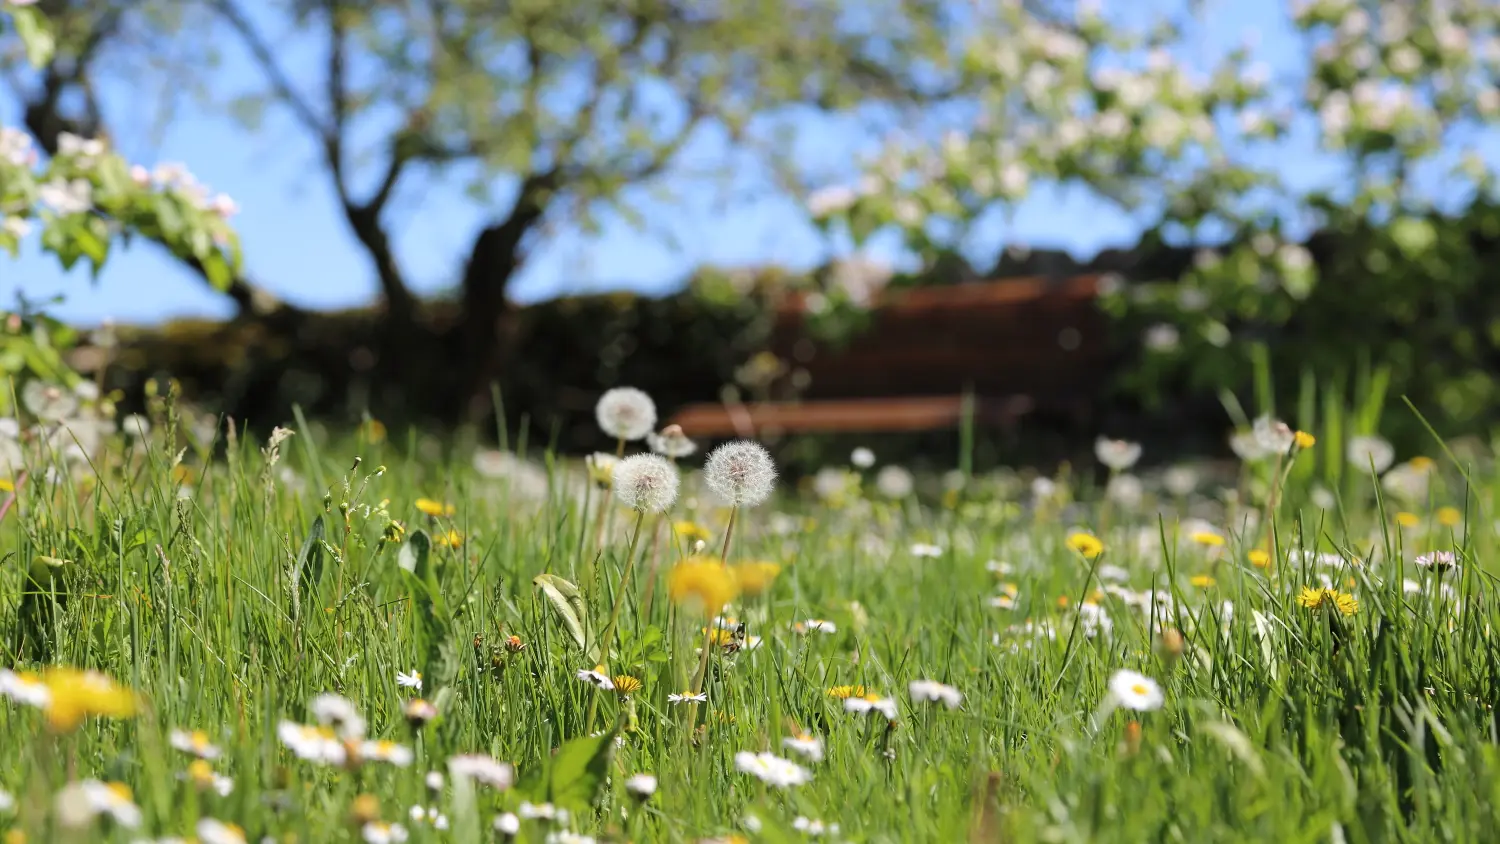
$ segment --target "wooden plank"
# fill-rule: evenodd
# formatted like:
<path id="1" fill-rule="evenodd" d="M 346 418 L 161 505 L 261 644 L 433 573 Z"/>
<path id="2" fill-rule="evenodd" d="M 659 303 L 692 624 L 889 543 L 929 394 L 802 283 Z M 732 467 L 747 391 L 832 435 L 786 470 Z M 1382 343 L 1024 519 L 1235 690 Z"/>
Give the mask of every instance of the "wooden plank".
<path id="1" fill-rule="evenodd" d="M 786 403 L 773 402 L 744 405 L 696 404 L 681 409 L 670 419 L 689 435 L 702 437 L 751 436 L 759 432 L 804 433 L 854 433 L 931 431 L 957 428 L 962 420 L 963 400 L 962 396 L 928 396 L 884 399 L 855 399 Z M 976 423 L 986 425 L 1011 425 L 1032 408 L 1031 400 L 1023 396 L 1006 399 L 979 398 L 975 400 Z"/>

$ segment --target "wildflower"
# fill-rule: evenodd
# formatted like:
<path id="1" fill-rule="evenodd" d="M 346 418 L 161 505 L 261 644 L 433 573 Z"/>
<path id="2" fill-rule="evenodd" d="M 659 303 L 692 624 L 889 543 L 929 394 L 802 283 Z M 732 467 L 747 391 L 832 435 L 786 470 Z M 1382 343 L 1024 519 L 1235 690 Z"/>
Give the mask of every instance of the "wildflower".
<path id="1" fill-rule="evenodd" d="M 621 674 L 612 678 L 612 686 L 617 695 L 622 698 L 626 698 L 642 689 L 642 683 L 640 679 L 629 675 Z"/>
<path id="2" fill-rule="evenodd" d="M 278 738 L 294 755 L 303 760 L 324 764 L 343 765 L 349 760 L 349 752 L 345 742 L 330 727 L 305 725 L 283 720 L 278 726 Z"/>
<path id="3" fill-rule="evenodd" d="M 497 790 L 508 789 L 514 781 L 514 770 L 511 765 L 481 754 L 467 754 L 450 757 L 448 761 L 448 770 L 450 777 L 464 777 L 489 786 Z"/>
<path id="4" fill-rule="evenodd" d="M 520 828 L 520 820 L 516 814 L 508 812 L 496 816 L 493 822 L 493 826 L 497 833 L 507 838 L 512 838 L 519 834 Z"/>
<path id="5" fill-rule="evenodd" d="M 398 687 L 411 688 L 421 692 L 423 686 L 423 681 L 420 672 L 414 670 L 408 673 L 397 672 L 396 679 Z"/>
<path id="6" fill-rule="evenodd" d="M 441 793 L 444 783 L 444 778 L 441 772 L 434 770 L 428 772 L 424 778 L 424 783 L 429 792 L 435 796 Z"/>
<path id="7" fill-rule="evenodd" d="M 825 824 L 820 820 L 811 820 L 803 816 L 799 816 L 794 819 L 792 826 L 796 830 L 802 832 L 812 838 L 820 837 L 826 834 L 834 836 L 839 835 L 840 827 L 837 823 Z"/>
<path id="8" fill-rule="evenodd" d="M 668 701 L 673 704 L 688 703 L 699 703 L 706 702 L 708 698 L 706 693 L 694 693 L 690 691 L 685 691 L 681 693 L 673 693 L 668 695 Z"/>
<path id="9" fill-rule="evenodd" d="M 439 715 L 438 710 L 433 704 L 421 698 L 415 698 L 406 702 L 403 707 L 403 715 L 412 727 L 420 729 Z"/>
<path id="10" fill-rule="evenodd" d="M 1238 431 L 1231 435 L 1229 442 L 1232 451 L 1242 460 L 1246 462 L 1256 462 L 1265 458 L 1268 454 L 1252 431 Z"/>
<path id="11" fill-rule="evenodd" d="M 875 480 L 876 490 L 883 496 L 892 500 L 901 500 L 910 496 L 913 492 L 915 483 L 912 474 L 904 468 L 896 465 L 889 465 L 882 468 L 877 474 Z"/>
<path id="12" fill-rule="evenodd" d="M 1113 471 L 1121 471 L 1129 469 L 1138 462 L 1142 454 L 1142 448 L 1140 444 L 1123 440 L 1101 437 L 1096 440 L 1095 447 L 1095 454 L 1099 461 Z"/>
<path id="13" fill-rule="evenodd" d="M 670 459 L 680 459 L 691 455 L 696 451 L 697 447 L 696 443 L 684 435 L 682 428 L 677 425 L 673 424 L 664 427 L 659 434 L 650 434 L 647 438 L 648 447 L 654 452 Z"/>
<path id="14" fill-rule="evenodd" d="M 509 653 L 518 653 L 526 648 L 526 644 L 518 635 L 510 635 L 503 641 L 503 646 Z"/>
<path id="15" fill-rule="evenodd" d="M 612 478 L 612 487 L 616 498 L 624 505 L 641 513 L 662 513 L 671 507 L 678 495 L 679 477 L 677 469 L 664 458 L 656 455 L 640 454 L 625 458 L 615 465 Z"/>
<path id="16" fill-rule="evenodd" d="M 865 447 L 857 447 L 851 453 L 850 461 L 853 466 L 860 469 L 867 469 L 873 467 L 876 461 L 876 457 L 872 451 Z"/>
<path id="17" fill-rule="evenodd" d="M 1438 509 L 1435 513 L 1436 521 L 1445 527 L 1457 527 L 1463 522 L 1463 513 L 1457 508 L 1449 506 L 1445 506 Z"/>
<path id="18" fill-rule="evenodd" d="M 117 684 L 108 676 L 94 671 L 65 668 L 52 668 L 44 673 L 42 679 L 46 686 L 48 697 L 44 712 L 49 728 L 55 732 L 70 732 L 78 727 L 86 717 L 122 718 L 134 715 L 138 703 L 133 692 Z"/>
<path id="19" fill-rule="evenodd" d="M 208 735 L 204 731 L 195 730 L 191 732 L 179 729 L 173 729 L 169 734 L 169 743 L 173 748 L 206 760 L 217 759 L 221 754 L 221 750 L 210 742 Z"/>
<path id="20" fill-rule="evenodd" d="M 14 796 L 3 789 L 0 789 L 0 814 L 6 814 L 14 810 L 16 803 Z"/>
<path id="21" fill-rule="evenodd" d="M 366 723 L 352 702 L 338 695 L 326 693 L 317 695 L 309 705 L 309 711 L 319 724 L 336 728 L 340 736 L 347 739 L 358 739 L 364 736 L 366 729 Z"/>
<path id="22" fill-rule="evenodd" d="M 1395 514 L 1395 520 L 1402 528 L 1415 528 L 1419 526 L 1421 522 L 1419 517 L 1415 514 L 1407 511 L 1400 511 Z"/>
<path id="23" fill-rule="evenodd" d="M 752 596 L 761 594 L 768 590 L 781 571 L 781 566 L 775 562 L 757 561 L 736 563 L 731 568 L 741 594 Z"/>
<path id="24" fill-rule="evenodd" d="M 1004 610 L 1011 610 L 1015 608 L 1016 600 L 1014 596 L 1010 594 L 999 594 L 988 599 L 988 604 L 993 608 Z"/>
<path id="25" fill-rule="evenodd" d="M 1392 469 L 1381 478 L 1381 486 L 1391 494 L 1411 503 L 1420 502 L 1426 500 L 1429 483 L 1428 470 L 1418 469 L 1409 462 Z"/>
<path id="26" fill-rule="evenodd" d="M 30 672 L 16 672 L 6 669 L 0 669 L 0 695 L 20 704 L 37 708 L 46 708 L 51 697 L 46 684 L 37 674 Z"/>
<path id="27" fill-rule="evenodd" d="M 910 682 L 908 688 L 909 694 L 914 702 L 940 702 L 952 709 L 958 708 L 962 700 L 962 694 L 954 687 L 933 681 L 925 680 L 919 680 Z"/>
<path id="28" fill-rule="evenodd" d="M 1190 578 L 1191 585 L 1201 588 L 1209 588 L 1215 586 L 1217 581 L 1213 576 L 1207 575 L 1195 575 Z"/>
<path id="29" fill-rule="evenodd" d="M 775 466 L 768 452 L 760 445 L 751 441 L 741 440 L 720 445 L 709 456 L 704 466 L 705 480 L 709 488 L 727 505 L 733 507 L 754 507 L 764 502 L 772 492 L 777 475 Z"/>
<path id="30" fill-rule="evenodd" d="M 133 829 L 139 826 L 142 820 L 142 812 L 134 802 L 130 789 L 122 783 L 116 782 L 107 783 L 90 779 L 66 785 L 56 796 L 57 819 L 62 826 L 72 829 L 79 829 L 87 826 L 100 816 L 105 816 L 121 826 Z"/>
<path id="31" fill-rule="evenodd" d="M 1377 436 L 1354 436 L 1349 442 L 1346 454 L 1355 471 L 1362 474 L 1372 469 L 1377 474 L 1383 474 L 1394 462 L 1394 448 L 1389 442 Z"/>
<path id="32" fill-rule="evenodd" d="M 1422 568 L 1428 568 L 1436 570 L 1444 570 L 1455 567 L 1458 562 L 1457 556 L 1452 551 L 1436 551 L 1420 555 L 1414 559 L 1415 565 Z"/>
<path id="33" fill-rule="evenodd" d="M 601 489 L 608 489 L 612 484 L 614 468 L 620 461 L 614 455 L 600 452 L 596 452 L 585 457 L 585 467 L 590 480 Z"/>
<path id="34" fill-rule="evenodd" d="M 749 774 L 774 787 L 783 788 L 809 783 L 812 778 L 811 772 L 794 763 L 769 753 L 753 753 L 742 751 L 735 755 L 736 768 L 740 771 Z"/>
<path id="35" fill-rule="evenodd" d="M 647 800 L 654 794 L 658 786 L 657 778 L 652 774 L 639 773 L 626 778 L 624 785 L 626 791 L 640 800 Z"/>
<path id="36" fill-rule="evenodd" d="M 804 622 L 797 622 L 792 625 L 793 630 L 800 634 L 805 634 L 811 631 L 818 631 L 827 634 L 832 634 L 837 632 L 837 627 L 834 622 L 818 619 L 809 619 Z"/>
<path id="37" fill-rule="evenodd" d="M 397 823 L 388 823 L 377 821 L 372 821 L 364 825 L 361 829 L 361 835 L 366 844 L 395 844 L 406 841 L 408 837 L 408 832 L 403 826 Z"/>
<path id="38" fill-rule="evenodd" d="M 604 433 L 619 440 L 632 441 L 643 439 L 653 431 L 657 418 L 657 411 L 654 403 L 648 394 L 638 389 L 630 387 L 617 387 L 606 391 L 597 402 L 595 410 L 597 423 Z"/>
<path id="39" fill-rule="evenodd" d="M 432 518 L 451 517 L 457 512 L 454 505 L 426 498 L 418 498 L 415 503 L 415 507 L 422 513 Z"/>
<path id="40" fill-rule="evenodd" d="M 1294 442 L 1298 449 L 1303 449 L 1312 448 L 1316 443 L 1316 437 L 1306 431 L 1298 430 L 1294 432 Z"/>
<path id="41" fill-rule="evenodd" d="M 1247 553 L 1247 558 L 1250 563 L 1256 567 L 1265 568 L 1270 564 L 1270 556 L 1267 551 L 1259 549 L 1253 549 Z"/>
<path id="42" fill-rule="evenodd" d="M 865 687 L 861 685 L 842 685 L 829 688 L 826 693 L 829 697 L 842 700 L 853 697 L 863 697 L 866 693 Z"/>
<path id="43" fill-rule="evenodd" d="M 1299 594 L 1297 601 L 1299 605 L 1307 609 L 1316 610 L 1327 607 L 1336 611 L 1345 616 L 1353 616 L 1358 610 L 1358 601 L 1353 595 L 1339 591 L 1330 587 L 1315 588 L 1311 587 L 1304 587 Z"/>
<path id="44" fill-rule="evenodd" d="M 1196 489 L 1198 482 L 1197 472 L 1188 466 L 1174 466 L 1167 469 L 1162 475 L 1162 484 L 1167 491 L 1174 496 L 1181 498 L 1188 496 Z"/>
<path id="45" fill-rule="evenodd" d="M 387 434 L 386 426 L 378 420 L 373 418 L 368 418 L 358 429 L 368 442 L 375 444 L 381 443 L 385 441 Z"/>
<path id="46" fill-rule="evenodd" d="M 897 716 L 897 709 L 894 699 L 884 698 L 874 694 L 869 694 L 861 697 L 849 697 L 844 700 L 844 707 L 847 712 L 855 714 L 864 714 L 875 712 L 884 715 L 887 720 L 895 720 Z"/>
<path id="47" fill-rule="evenodd" d="M 698 605 L 705 614 L 715 614 L 739 593 L 739 584 L 734 574 L 728 567 L 717 561 L 701 558 L 690 558 L 673 567 L 668 575 L 668 592 L 671 599 L 678 603 L 692 602 Z"/>
<path id="48" fill-rule="evenodd" d="M 1416 456 L 1407 461 L 1406 465 L 1416 472 L 1425 473 L 1429 472 L 1435 467 L 1435 463 L 1431 458 L 1424 456 Z"/>
<path id="49" fill-rule="evenodd" d="M 705 541 L 711 538 L 712 534 L 704 527 L 690 520 L 679 520 L 672 523 L 673 536 L 690 541 Z"/>
<path id="50" fill-rule="evenodd" d="M 921 543 L 914 543 L 910 549 L 912 555 L 921 558 L 937 558 L 942 556 L 944 552 L 943 548 L 937 545 Z"/>
<path id="51" fill-rule="evenodd" d="M 352 824 L 358 826 L 378 820 L 380 816 L 380 806 L 378 798 L 372 794 L 366 793 L 355 797 L 351 804 L 349 811 L 349 819 Z"/>
<path id="52" fill-rule="evenodd" d="M 1269 416 L 1260 416 L 1253 424 L 1252 433 L 1263 452 L 1272 455 L 1284 454 L 1290 450 L 1295 441 L 1295 435 L 1286 423 Z"/>
<path id="53" fill-rule="evenodd" d="M 592 669 L 579 670 L 575 676 L 581 681 L 602 690 L 614 690 L 614 684 L 610 677 L 604 673 L 604 666 L 600 665 Z"/>
<path id="54" fill-rule="evenodd" d="M 524 800 L 518 807 L 517 812 L 520 818 L 525 819 L 555 821 L 566 824 L 571 816 L 566 809 L 556 807 L 550 802 L 538 804 L 533 804 Z"/>
<path id="55" fill-rule="evenodd" d="M 822 739 L 805 733 L 800 733 L 795 736 L 784 738 L 782 743 L 785 748 L 815 763 L 822 761 L 824 757 L 824 745 Z"/>
<path id="56" fill-rule="evenodd" d="M 37 380 L 31 380 L 26 383 L 21 392 L 22 405 L 39 419 L 50 422 L 55 422 L 70 418 L 77 412 L 79 404 L 76 394 L 59 384 Z"/>
<path id="57" fill-rule="evenodd" d="M 1086 558 L 1091 559 L 1098 557 L 1104 550 L 1103 543 L 1096 537 L 1090 534 L 1081 532 L 1074 532 L 1067 537 L 1066 546 Z"/>
<path id="58" fill-rule="evenodd" d="M 1144 497 L 1144 486 L 1141 480 L 1133 474 L 1115 474 L 1107 483 L 1105 489 L 1105 495 L 1111 501 L 1127 509 L 1134 509 L 1140 505 Z"/>
<path id="59" fill-rule="evenodd" d="M 200 790 L 212 790 L 220 796 L 225 797 L 229 796 L 233 791 L 234 784 L 232 779 L 217 773 L 208 761 L 200 758 L 195 760 L 190 764 L 186 773 L 188 779 Z"/>
<path id="60" fill-rule="evenodd" d="M 1139 711 L 1152 711 L 1160 709 L 1165 701 L 1162 690 L 1154 680 L 1136 672 L 1127 670 L 1118 670 L 1111 677 L 1109 683 L 1109 693 L 1116 704 L 1130 710 Z"/>
<path id="61" fill-rule="evenodd" d="M 382 740 L 376 741 L 372 740 L 363 742 L 360 746 L 360 756 L 363 760 L 386 762 L 398 767 L 408 767 L 414 759 L 413 751 L 409 748 L 389 741 Z"/>
<path id="62" fill-rule="evenodd" d="M 1225 537 L 1214 531 L 1203 530 L 1193 532 L 1189 538 L 1195 543 L 1210 547 L 1223 547 L 1226 542 Z"/>
<path id="63" fill-rule="evenodd" d="M 434 537 L 434 543 L 437 547 L 454 549 L 461 548 L 465 540 L 464 534 L 457 530 L 449 530 L 445 531 L 438 531 Z"/>

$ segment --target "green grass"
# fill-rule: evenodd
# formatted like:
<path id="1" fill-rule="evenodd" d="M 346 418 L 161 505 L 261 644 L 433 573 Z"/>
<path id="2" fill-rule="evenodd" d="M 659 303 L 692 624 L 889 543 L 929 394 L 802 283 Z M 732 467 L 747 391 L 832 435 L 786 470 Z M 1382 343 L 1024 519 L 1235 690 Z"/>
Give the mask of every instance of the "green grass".
<path id="1" fill-rule="evenodd" d="M 737 834 L 764 841 L 799 841 L 798 816 L 839 825 L 841 841 L 1488 841 L 1500 827 L 1495 580 L 1491 578 L 1493 470 L 1442 471 L 1423 502 L 1378 501 L 1369 479 L 1343 478 L 1340 510 L 1312 511 L 1299 471 L 1282 497 L 1269 567 L 1247 562 L 1264 534 L 1244 528 L 1263 508 L 1193 501 L 1227 541 L 1218 548 L 1188 539 L 1177 518 L 1187 503 L 1100 508 L 1086 486 L 1072 490 L 1083 502 L 1035 507 L 1023 483 L 997 476 L 974 478 L 962 494 L 889 502 L 867 489 L 820 504 L 787 489 L 769 506 L 740 514 L 730 558 L 781 563 L 773 588 L 732 608 L 761 646 L 712 659 L 696 736 L 667 696 L 690 685 L 704 619 L 647 581 L 656 546 L 661 581 L 688 544 L 647 520 L 609 668 L 643 682 L 627 703 L 574 677 L 592 664 L 535 578 L 548 573 L 581 589 L 580 625 L 596 636 L 611 609 L 634 515 L 609 514 L 603 552 L 595 554 L 597 491 L 590 491 L 571 462 L 532 455 L 548 484 L 480 477 L 466 452 L 445 455 L 413 434 L 406 458 L 389 445 L 294 436 L 275 469 L 244 435 L 217 461 L 186 454 L 190 487 L 159 436 L 149 452 L 115 443 L 74 479 L 48 482 L 34 471 L 0 528 L 0 616 L 6 665 L 34 671 L 48 664 L 100 669 L 140 694 L 135 718 L 92 718 L 74 733 L 49 731 L 41 710 L 0 700 L 0 787 L 16 798 L 0 825 L 34 841 L 129 840 L 190 833 L 205 816 L 241 825 L 251 841 L 359 841 L 349 815 L 358 795 L 373 795 L 383 819 L 403 823 L 413 841 L 494 841 L 493 816 L 550 798 L 573 813 L 565 828 L 603 840 L 693 841 Z M 371 763 L 350 770 L 295 759 L 276 736 L 280 720 L 310 722 L 309 701 L 325 691 L 349 698 L 368 720 L 368 733 L 412 748 L 410 768 Z M 136 832 L 100 824 L 73 834 L 58 827 L 53 797 L 70 779 L 126 782 L 145 816 Z M 451 780 L 429 795 L 423 777 L 458 753 L 485 753 L 516 765 L 518 784 L 505 792 Z M 224 752 L 212 767 L 235 782 L 225 797 L 184 780 L 191 758 L 168 747 L 171 728 L 203 729 Z M 809 767 L 812 782 L 783 791 L 736 771 L 735 753 L 768 750 Z M 1166 698 L 1160 711 L 1133 712 L 1104 706 L 1110 675 L 1126 668 L 1158 680 Z M 704 526 L 715 554 L 727 516 L 690 477 L 672 517 Z M 441 718 L 416 732 L 404 721 L 397 672 L 419 669 Z M 848 714 L 827 689 L 852 683 L 897 700 L 897 721 Z M 1354 616 L 1299 606 L 1298 594 L 1325 576 L 1360 602 Z M 964 694 L 961 709 L 912 702 L 906 686 L 923 678 L 953 685 Z M 813 764 L 783 750 L 782 740 L 802 730 L 823 738 L 826 758 Z M 1099 531 L 1106 551 L 1090 562 L 1064 545 L 1079 525 Z M 1456 548 L 1464 561 L 1457 571 L 1416 570 L 1416 554 Z M 643 805 L 622 788 L 628 774 L 658 776 L 660 789 Z M 411 806 L 435 806 L 449 821 L 445 832 L 408 818 Z M 1109 633 L 1091 627 L 1075 608 L 1093 600 L 1112 620 Z M 418 497 L 453 504 L 452 518 L 419 514 Z M 1465 510 L 1467 529 L 1438 524 L 1441 505 Z M 537 842 L 562 825 L 527 821 L 521 838 Z M 795 633 L 793 622 L 829 619 L 838 631 Z M 1008 583 L 1014 587 L 1014 610 L 989 605 Z M 423 543 L 453 531 L 464 537 L 458 549 Z M 1155 600 L 1132 607 L 1120 595 L 1154 589 Z M 39 556 L 66 562 L 28 580 Z M 943 548 L 936 559 L 911 553 L 916 542 Z M 1416 515 L 1417 527 L 1398 526 L 1396 509 Z"/>

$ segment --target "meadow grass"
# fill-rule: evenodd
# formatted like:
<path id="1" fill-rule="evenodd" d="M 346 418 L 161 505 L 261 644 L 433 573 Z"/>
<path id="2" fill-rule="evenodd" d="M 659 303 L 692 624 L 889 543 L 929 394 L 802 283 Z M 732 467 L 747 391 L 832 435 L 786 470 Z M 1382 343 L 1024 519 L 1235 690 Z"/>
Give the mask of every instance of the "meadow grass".
<path id="1" fill-rule="evenodd" d="M 39 456 L 0 524 L 0 603 L 12 683 L 54 665 L 97 669 L 137 695 L 126 718 L 54 674 L 51 701 L 0 700 L 0 824 L 10 842 L 235 837 L 283 842 L 506 840 L 495 819 L 564 811 L 567 818 L 516 817 L 520 840 L 698 841 L 702 840 L 995 841 L 1488 841 L 1500 827 L 1500 757 L 1497 753 L 1493 493 L 1500 478 L 1488 465 L 1402 464 L 1425 477 L 1420 496 L 1394 502 L 1371 478 L 1347 473 L 1333 509 L 1314 508 L 1299 460 L 1312 460 L 1317 446 L 1242 468 L 1238 505 L 1209 487 L 1181 498 L 1156 491 L 1108 498 L 1066 476 L 1030 488 L 1013 476 L 970 477 L 961 488 L 883 498 L 869 469 L 824 473 L 819 495 L 784 487 L 768 504 L 738 511 L 729 562 L 768 561 L 727 610 L 708 657 L 702 705 L 669 701 L 692 686 L 711 613 L 669 586 L 675 567 L 721 556 L 728 518 L 685 458 L 682 496 L 664 517 L 622 509 L 571 460 L 391 444 L 369 433 L 328 441 L 304 432 L 269 449 L 265 436 L 239 432 L 215 456 L 167 447 L 168 424 L 141 441 L 113 437 L 81 468 Z M 317 726 L 321 694 L 347 698 L 368 723 L 364 733 L 412 751 L 406 766 L 334 737 L 328 763 L 298 758 L 280 732 L 283 721 Z M 127 785 L 141 824 L 78 819 L 76 782 L 93 779 Z M 743 753 L 768 752 L 802 766 L 811 780 L 786 787 L 743 772 Z M 506 789 L 452 773 L 450 758 L 482 753 L 515 766 Z M 611 647 L 599 648 L 638 518 L 642 527 Z M 172 747 L 171 730 L 200 730 L 223 754 L 205 762 Z M 1160 703 L 1110 692 L 1118 671 L 1137 671 L 1160 689 Z M 912 682 L 934 681 L 963 695 L 957 708 L 912 694 Z M 405 715 L 419 693 L 439 713 L 419 727 Z M 654 774 L 656 791 L 643 799 L 625 786 L 632 774 Z M 603 662 L 616 690 L 600 689 L 578 675 Z M 784 743 L 802 734 L 822 744 L 816 761 Z M 57 706 L 70 695 L 88 716 L 76 725 Z M 861 694 L 881 698 L 875 712 L 846 711 Z M 396 677 L 421 672 L 420 693 Z"/>

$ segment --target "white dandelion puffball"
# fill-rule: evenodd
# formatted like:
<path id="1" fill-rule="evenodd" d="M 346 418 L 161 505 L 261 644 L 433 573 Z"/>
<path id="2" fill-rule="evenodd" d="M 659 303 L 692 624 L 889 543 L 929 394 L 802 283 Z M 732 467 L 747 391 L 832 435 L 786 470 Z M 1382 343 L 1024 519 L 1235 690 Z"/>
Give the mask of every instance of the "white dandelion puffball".
<path id="1" fill-rule="evenodd" d="M 617 387 L 606 391 L 600 398 L 596 406 L 596 419 L 601 429 L 608 435 L 627 441 L 633 441 L 643 439 L 654 430 L 657 419 L 656 407 L 649 395 L 638 389 L 630 387 Z"/>
<path id="2" fill-rule="evenodd" d="M 1152 711 L 1160 709 L 1164 702 L 1164 695 L 1159 685 L 1152 679 L 1136 672 L 1128 670 L 1118 670 L 1109 680 L 1109 692 L 1118 705 L 1134 711 Z"/>
<path id="3" fill-rule="evenodd" d="M 1393 464 L 1395 455 L 1392 445 L 1387 441 L 1377 436 L 1355 436 L 1350 441 L 1347 448 L 1347 456 L 1356 472 L 1363 473 L 1370 471 L 1372 467 L 1376 474 L 1382 474 Z"/>
<path id="4" fill-rule="evenodd" d="M 868 469 L 874 466 L 876 459 L 875 454 L 869 448 L 863 447 L 858 447 L 853 450 L 850 458 L 852 465 L 860 469 Z"/>
<path id="5" fill-rule="evenodd" d="M 1122 471 L 1133 467 L 1139 460 L 1142 454 L 1142 446 L 1138 443 L 1131 442 L 1124 440 L 1101 437 L 1096 440 L 1095 451 L 1097 459 L 1108 468 L 1115 471 Z"/>
<path id="6" fill-rule="evenodd" d="M 912 494 L 915 482 L 911 473 L 902 467 L 894 465 L 888 465 L 881 469 L 877 474 L 875 481 L 876 487 L 880 494 L 891 499 L 903 499 Z"/>
<path id="7" fill-rule="evenodd" d="M 1252 433 L 1259 447 L 1267 454 L 1273 456 L 1283 454 L 1289 450 L 1295 441 L 1294 433 L 1285 422 L 1270 416 L 1261 416 L 1255 420 L 1252 429 Z"/>
<path id="8" fill-rule="evenodd" d="M 768 452 L 758 443 L 741 440 L 721 445 L 710 454 L 705 465 L 705 479 L 709 488 L 728 505 L 734 507 L 752 507 L 763 503 L 772 492 L 776 478 L 776 468 Z"/>
<path id="9" fill-rule="evenodd" d="M 679 486 L 679 475 L 675 467 L 665 458 L 652 454 L 640 454 L 624 458 L 613 469 L 613 490 L 617 499 L 626 506 L 643 513 L 661 513 L 670 508 L 677 498 Z"/>

